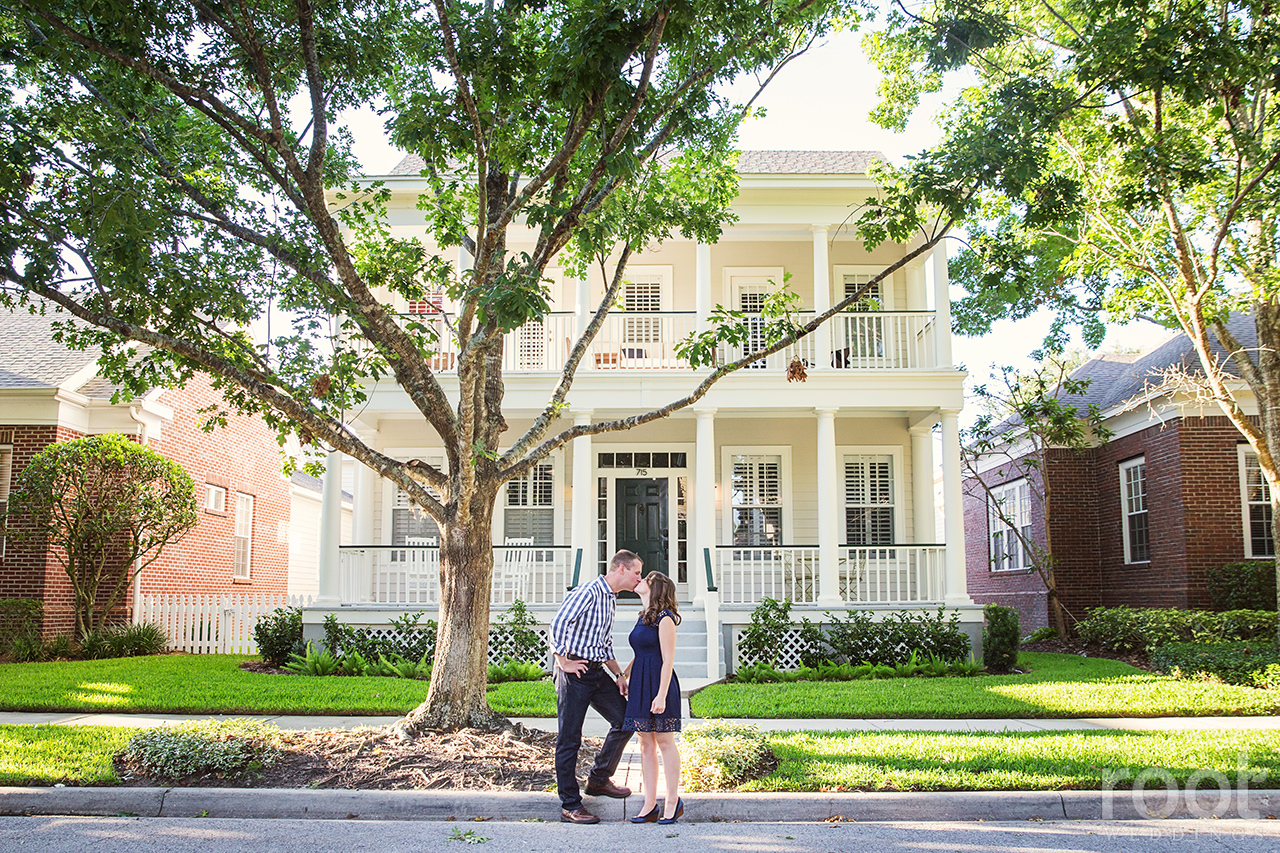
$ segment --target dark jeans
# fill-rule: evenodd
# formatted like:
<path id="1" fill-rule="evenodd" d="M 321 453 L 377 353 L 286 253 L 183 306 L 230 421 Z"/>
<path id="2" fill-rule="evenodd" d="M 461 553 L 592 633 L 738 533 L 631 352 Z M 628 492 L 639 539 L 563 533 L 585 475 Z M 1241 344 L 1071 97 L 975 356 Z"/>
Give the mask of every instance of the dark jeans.
<path id="1" fill-rule="evenodd" d="M 625 715 L 626 701 L 619 691 L 613 676 L 605 669 L 586 670 L 580 675 L 568 674 L 556 667 L 554 674 L 557 700 L 558 726 L 555 767 L 558 792 L 563 808 L 572 810 L 583 805 L 576 770 L 587 707 L 593 707 L 611 726 L 588 777 L 588 784 L 604 784 L 614 775 L 632 732 L 620 730 Z"/>

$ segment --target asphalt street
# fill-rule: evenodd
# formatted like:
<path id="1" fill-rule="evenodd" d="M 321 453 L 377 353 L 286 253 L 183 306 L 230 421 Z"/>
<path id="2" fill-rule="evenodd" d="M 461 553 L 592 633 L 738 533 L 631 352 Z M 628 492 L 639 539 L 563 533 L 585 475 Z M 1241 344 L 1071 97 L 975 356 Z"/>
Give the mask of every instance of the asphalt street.
<path id="1" fill-rule="evenodd" d="M 681 823 L 670 826 L 609 824 L 582 826 L 536 822 L 458 822 L 366 821 L 41 817 L 37 818 L 0 818 L 0 850 L 48 853 L 144 853 L 149 850 L 170 853 L 312 853 L 316 851 L 391 853 L 426 851 L 496 853 L 552 853 L 589 850 L 595 853 L 653 853 L 657 851 L 724 851 L 728 853 L 895 853 L 913 851 L 972 853 L 1012 853 L 1067 850 L 1073 853 L 1152 853 L 1208 849 L 1230 853 L 1273 853 L 1280 844 L 1280 821 L 1151 820 L 1098 822 L 1086 821 L 874 823 Z"/>

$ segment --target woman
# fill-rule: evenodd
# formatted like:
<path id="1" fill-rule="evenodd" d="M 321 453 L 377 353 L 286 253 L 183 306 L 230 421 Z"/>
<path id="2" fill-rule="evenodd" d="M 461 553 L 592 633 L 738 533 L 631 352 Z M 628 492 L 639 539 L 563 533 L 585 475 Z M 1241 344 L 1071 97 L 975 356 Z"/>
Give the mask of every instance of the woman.
<path id="1" fill-rule="evenodd" d="M 675 737 L 681 726 L 679 682 L 674 673 L 676 627 L 682 619 L 677 612 L 675 583 L 663 573 L 651 572 L 641 580 L 635 589 L 641 600 L 641 614 L 629 638 L 635 657 L 626 669 L 629 680 L 629 692 L 623 729 L 637 732 L 640 743 L 644 801 L 640 814 L 630 819 L 634 823 L 656 822 L 662 824 L 675 823 L 684 811 L 679 793 L 680 759 Z M 657 805 L 658 754 L 660 750 L 666 781 L 666 796 L 661 817 Z"/>

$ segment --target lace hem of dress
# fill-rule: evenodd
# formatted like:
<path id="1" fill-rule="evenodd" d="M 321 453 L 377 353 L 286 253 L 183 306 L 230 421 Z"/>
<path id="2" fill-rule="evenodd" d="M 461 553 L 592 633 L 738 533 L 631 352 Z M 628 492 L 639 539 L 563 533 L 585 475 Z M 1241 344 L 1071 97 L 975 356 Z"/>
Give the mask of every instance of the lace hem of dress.
<path id="1" fill-rule="evenodd" d="M 641 718 L 625 717 L 622 726 L 623 731 L 652 732 L 681 732 L 681 718 L 665 718 L 655 717 Z"/>

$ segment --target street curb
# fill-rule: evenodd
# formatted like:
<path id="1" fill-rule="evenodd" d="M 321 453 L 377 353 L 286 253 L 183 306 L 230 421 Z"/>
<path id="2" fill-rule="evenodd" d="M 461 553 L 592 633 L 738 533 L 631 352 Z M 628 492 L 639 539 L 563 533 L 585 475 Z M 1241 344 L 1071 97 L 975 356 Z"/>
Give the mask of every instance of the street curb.
<path id="1" fill-rule="evenodd" d="M 996 792 L 692 794 L 685 801 L 685 822 L 953 821 L 1128 820 L 1180 818 L 1274 818 L 1280 815 L 1280 790 L 1211 790 L 1198 792 L 1157 790 Z M 44 815 L 188 817 L 256 819 L 471 820 L 558 820 L 558 798 L 552 793 L 442 791 L 313 790 L 309 789 L 0 787 L 0 815 Z M 639 796 L 624 801 L 587 797 L 586 807 L 606 822 L 620 822 L 641 808 Z"/>

